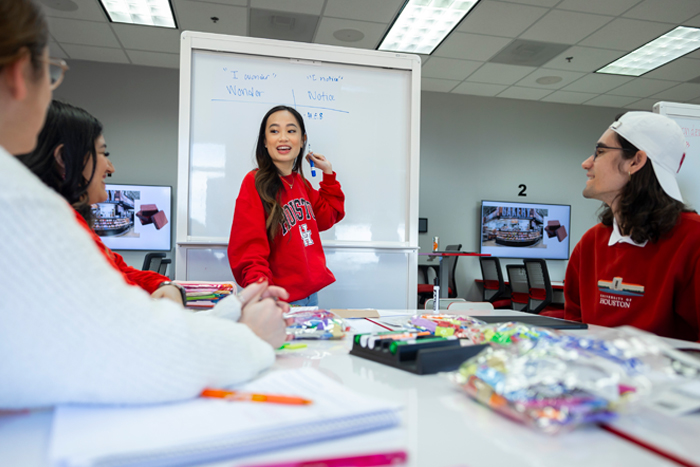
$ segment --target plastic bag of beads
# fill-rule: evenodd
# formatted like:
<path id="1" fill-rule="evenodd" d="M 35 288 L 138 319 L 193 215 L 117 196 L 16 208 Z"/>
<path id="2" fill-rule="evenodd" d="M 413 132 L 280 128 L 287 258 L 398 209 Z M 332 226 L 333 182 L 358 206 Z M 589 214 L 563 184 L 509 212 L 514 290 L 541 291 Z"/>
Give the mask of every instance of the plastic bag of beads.
<path id="1" fill-rule="evenodd" d="M 487 324 L 477 319 L 467 316 L 448 314 L 423 314 L 413 316 L 410 320 L 410 326 L 423 330 L 429 331 L 436 336 L 445 337 L 454 336 L 463 339 L 470 339 L 474 329 Z"/>
<path id="2" fill-rule="evenodd" d="M 559 332 L 545 328 L 526 325 L 526 324 L 518 322 L 503 322 L 505 323 L 484 324 L 480 326 L 472 327 L 469 336 L 473 343 L 478 344 L 491 342 L 505 345 L 525 340 L 536 341 L 543 338 L 548 339 L 558 339 L 561 335 Z"/>
<path id="3" fill-rule="evenodd" d="M 315 310 L 311 311 L 290 312 L 286 317 L 293 319 L 293 323 L 287 326 L 287 334 L 294 336 L 295 339 L 342 339 L 349 329 L 344 320 L 328 310 Z"/>
<path id="4" fill-rule="evenodd" d="M 494 344 L 466 362 L 451 376 L 461 389 L 480 402 L 509 417 L 548 433 L 566 431 L 582 424 L 609 421 L 631 402 L 640 401 L 671 384 L 681 383 L 684 377 L 674 370 L 673 361 L 668 354 L 671 350 L 657 337 L 631 329 L 615 329 L 596 337 L 555 334 L 534 339 L 521 339 L 500 345 Z"/>

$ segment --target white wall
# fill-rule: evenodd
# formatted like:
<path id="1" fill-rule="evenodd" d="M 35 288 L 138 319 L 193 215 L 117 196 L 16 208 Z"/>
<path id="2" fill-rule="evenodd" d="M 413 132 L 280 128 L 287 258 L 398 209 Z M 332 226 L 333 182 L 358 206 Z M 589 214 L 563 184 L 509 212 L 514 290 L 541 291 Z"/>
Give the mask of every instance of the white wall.
<path id="1" fill-rule="evenodd" d="M 422 96 L 420 202 L 420 216 L 429 218 L 429 233 L 420 235 L 421 250 L 430 251 L 432 236 L 439 236 L 441 246 L 462 242 L 464 251 L 478 250 L 479 220 L 478 207 L 481 199 L 567 204 L 572 205 L 571 241 L 574 246 L 586 229 L 594 224 L 598 202 L 583 199 L 581 194 L 586 178 L 579 164 L 591 154 L 597 139 L 618 113 L 617 109 L 495 98 L 424 92 Z M 107 144 L 117 171 L 109 183 L 172 185 L 176 191 L 178 95 L 179 74 L 177 70 L 90 62 L 70 61 L 71 68 L 55 97 L 85 108 L 103 122 Z M 477 258 L 462 257 L 458 262 L 456 279 L 459 295 L 474 300 L 480 299 L 473 279 L 481 277 Z M 549 261 L 552 280 L 563 280 L 567 261 Z M 138 252 L 123 252 L 126 262 L 140 269 L 145 254 Z M 520 184 L 527 184 L 527 197 L 517 197 Z M 348 143 L 361 140 L 361 135 L 348 135 Z"/>

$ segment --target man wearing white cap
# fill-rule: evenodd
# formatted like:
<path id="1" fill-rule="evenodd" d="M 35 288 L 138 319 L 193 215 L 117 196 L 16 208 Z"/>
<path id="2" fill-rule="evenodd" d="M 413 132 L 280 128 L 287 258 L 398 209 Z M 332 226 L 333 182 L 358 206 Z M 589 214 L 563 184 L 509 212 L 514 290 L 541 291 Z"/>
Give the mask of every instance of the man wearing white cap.
<path id="1" fill-rule="evenodd" d="M 682 130 L 672 119 L 649 112 L 629 112 L 618 118 L 599 139 L 594 154 L 582 163 L 588 177 L 583 196 L 604 202 L 599 224 L 587 231 L 574 249 L 567 269 L 565 285 L 565 317 L 569 319 L 606 326 L 630 325 L 664 336 L 696 341 L 700 339 L 700 215 L 685 207 L 676 178 L 685 157 L 686 143 Z"/>

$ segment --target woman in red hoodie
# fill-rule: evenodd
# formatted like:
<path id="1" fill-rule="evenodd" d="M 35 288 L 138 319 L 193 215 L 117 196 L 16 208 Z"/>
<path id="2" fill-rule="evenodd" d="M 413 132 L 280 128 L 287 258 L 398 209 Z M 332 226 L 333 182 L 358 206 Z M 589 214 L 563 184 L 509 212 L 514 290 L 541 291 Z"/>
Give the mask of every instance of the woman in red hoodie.
<path id="1" fill-rule="evenodd" d="M 316 191 L 303 176 L 302 166 L 307 138 L 303 117 L 294 109 L 286 106 L 277 106 L 268 111 L 261 123 L 256 149 L 257 168 L 245 175 L 236 203 L 228 250 L 228 258 L 236 281 L 243 287 L 265 277 L 271 284 L 283 287 L 289 292 L 291 304 L 318 306 L 317 292 L 336 280 L 327 267 L 319 233 L 330 228 L 344 217 L 344 196 L 331 164 L 323 155 L 310 153 L 305 158 L 323 172 L 320 190 Z"/>

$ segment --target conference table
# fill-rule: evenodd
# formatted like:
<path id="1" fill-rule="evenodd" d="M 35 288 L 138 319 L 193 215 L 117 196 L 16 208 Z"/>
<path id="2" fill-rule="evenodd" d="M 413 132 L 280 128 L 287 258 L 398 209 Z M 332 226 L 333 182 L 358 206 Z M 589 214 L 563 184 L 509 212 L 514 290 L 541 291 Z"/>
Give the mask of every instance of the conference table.
<path id="1" fill-rule="evenodd" d="M 420 376 L 347 354 L 353 340 L 350 335 L 338 341 L 306 341 L 307 348 L 279 352 L 272 370 L 312 367 L 358 393 L 401 403 L 401 425 L 395 428 L 248 457 L 204 464 L 213 467 L 238 467 L 281 462 L 388 452 L 402 450 L 408 454 L 407 467 L 505 467 L 520 466 L 543 467 L 576 467 L 633 465 L 637 467 L 675 466 L 679 464 L 597 426 L 589 426 L 555 436 L 543 434 L 505 418 L 471 399 L 456 389 L 445 374 Z M 686 461 L 686 465 L 700 465 L 700 413 L 674 418 L 642 409 L 623 416 L 612 426 Z M 51 437 L 52 409 L 21 415 L 0 415 L 0 464 L 4 466 L 41 467 L 48 465 L 46 457 Z M 382 310 L 379 319 L 348 319 L 353 332 L 361 333 L 386 330 L 408 320 L 415 310 Z M 517 318 L 521 313 L 509 310 L 471 311 L 472 316 L 489 315 L 511 315 Z M 566 332 L 596 334 L 605 329 L 592 326 L 588 330 Z M 668 340 L 677 345 L 700 347 L 696 344 Z"/>

